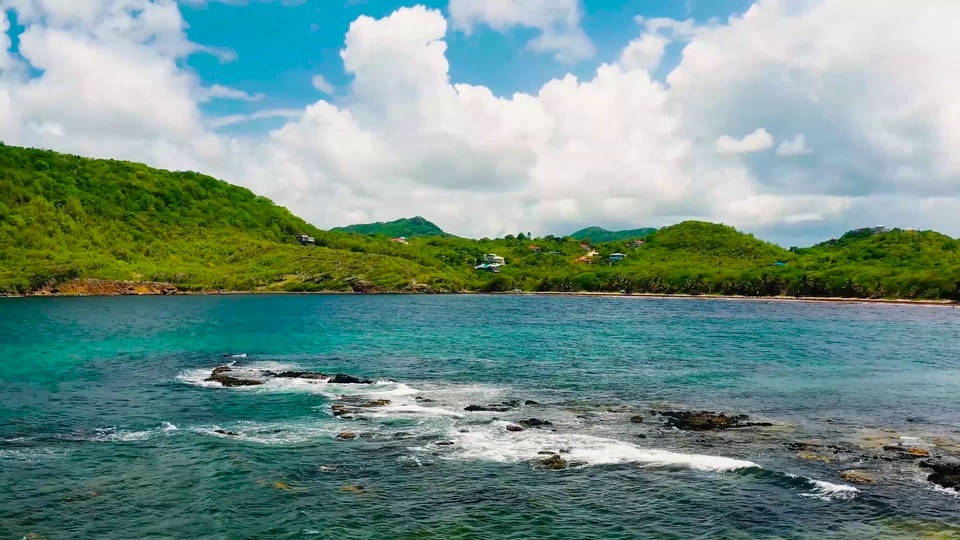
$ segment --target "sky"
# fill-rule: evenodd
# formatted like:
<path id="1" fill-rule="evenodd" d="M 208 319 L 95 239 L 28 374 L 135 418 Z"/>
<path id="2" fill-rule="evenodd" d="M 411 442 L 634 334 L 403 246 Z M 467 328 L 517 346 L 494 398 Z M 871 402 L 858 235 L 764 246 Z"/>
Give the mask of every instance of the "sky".
<path id="1" fill-rule="evenodd" d="M 810 245 L 860 226 L 917 227 L 960 236 L 960 15 L 960 2 L 929 0 L 428 0 L 0 0 L 0 140 L 8 144 L 45 148 L 86 156 L 133 160 L 168 169 L 195 170 L 250 188 L 321 228 L 423 215 L 451 233 L 475 238 L 527 232 L 562 235 L 593 224 L 613 229 L 668 225 L 691 218 L 722 222 L 785 246 Z"/>

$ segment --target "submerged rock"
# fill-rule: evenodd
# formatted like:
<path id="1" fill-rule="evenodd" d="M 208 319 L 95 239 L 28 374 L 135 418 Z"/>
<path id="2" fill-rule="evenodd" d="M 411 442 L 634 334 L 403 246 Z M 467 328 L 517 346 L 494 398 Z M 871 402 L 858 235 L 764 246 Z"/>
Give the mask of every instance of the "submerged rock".
<path id="1" fill-rule="evenodd" d="M 232 370 L 228 370 L 217 372 L 216 371 L 204 381 L 218 382 L 225 387 L 231 387 L 254 386 L 263 384 L 263 380 L 240 378 L 224 374 L 224 373 Z"/>
<path id="2" fill-rule="evenodd" d="M 886 452 L 891 452 L 901 459 L 915 459 L 927 457 L 930 457 L 930 452 L 921 448 L 898 445 L 884 445 L 882 449 Z"/>
<path id="3" fill-rule="evenodd" d="M 336 437 L 337 439 L 342 440 L 352 440 L 356 438 L 356 434 L 349 432 L 340 432 Z"/>
<path id="4" fill-rule="evenodd" d="M 535 401 L 531 400 L 526 400 L 524 403 L 525 406 L 534 406 L 539 405 L 539 403 Z"/>
<path id="5" fill-rule="evenodd" d="M 328 383 L 343 384 L 372 384 L 374 381 L 359 378 L 344 374 L 337 374 L 329 379 Z"/>
<path id="6" fill-rule="evenodd" d="M 366 488 L 362 485 L 348 485 L 340 488 L 341 491 L 349 493 L 361 493 L 366 491 Z"/>
<path id="7" fill-rule="evenodd" d="M 277 373 L 266 371 L 266 375 L 278 378 L 296 378 L 318 380 L 328 379 L 330 377 L 322 373 L 301 371 L 285 371 Z"/>
<path id="8" fill-rule="evenodd" d="M 854 483 L 863 484 L 872 484 L 876 483 L 876 478 L 870 471 L 856 470 L 847 470 L 839 472 L 839 477 L 844 480 Z"/>
<path id="9" fill-rule="evenodd" d="M 344 405 L 336 404 L 331 406 L 331 410 L 334 416 L 338 416 L 339 417 L 350 414 L 355 414 L 360 412 L 360 409 L 353 407 L 349 407 Z"/>
<path id="10" fill-rule="evenodd" d="M 221 429 L 215 429 L 214 432 L 220 434 L 230 436 L 238 436 L 240 435 L 236 432 L 228 431 Z"/>
<path id="11" fill-rule="evenodd" d="M 499 404 L 481 405 L 469 405 L 463 409 L 468 412 L 506 412 L 519 406 L 519 402 L 515 400 L 511 401 L 505 401 Z"/>
<path id="12" fill-rule="evenodd" d="M 519 432 L 524 431 L 524 428 L 518 425 L 513 424 L 509 424 L 506 426 L 506 430 L 512 432 Z"/>
<path id="13" fill-rule="evenodd" d="M 554 455 L 550 457 L 542 460 L 541 460 L 540 464 L 545 467 L 552 470 L 559 470 L 567 468 L 568 464 L 567 460 L 566 460 L 558 455 Z"/>
<path id="14" fill-rule="evenodd" d="M 931 469 L 933 471 L 927 478 L 927 480 L 944 488 L 960 491 L 960 462 L 948 462 L 927 460 L 920 462 L 919 467 Z"/>
<path id="15" fill-rule="evenodd" d="M 434 444 L 437 446 L 451 446 L 455 444 L 453 441 L 438 441 Z"/>
<path id="16" fill-rule="evenodd" d="M 531 419 L 520 420 L 519 424 L 524 427 L 529 428 L 548 427 L 553 425 L 552 422 L 535 418 L 529 418 Z"/>
<path id="17" fill-rule="evenodd" d="M 667 418 L 667 425 L 686 431 L 706 431 L 748 427 L 771 426 L 774 424 L 767 422 L 749 422 L 748 415 L 738 415 L 732 416 L 722 413 L 707 411 L 651 411 L 654 413 Z"/>
<path id="18" fill-rule="evenodd" d="M 630 422 L 633 423 L 643 423 L 644 418 L 640 415 L 634 415 L 630 417 Z"/>
<path id="19" fill-rule="evenodd" d="M 300 371 L 289 371 L 275 372 L 266 370 L 258 372 L 264 378 L 296 378 L 310 380 L 326 380 L 331 383 L 344 384 L 372 384 L 372 381 L 343 374 L 329 375 L 318 372 Z M 210 376 L 204 380 L 218 382 L 227 387 L 260 385 L 264 383 L 263 379 L 243 378 L 227 375 L 235 371 L 231 366 L 222 365 L 213 369 Z"/>
<path id="20" fill-rule="evenodd" d="M 371 401 L 364 403 L 360 404 L 359 407 L 368 408 L 390 405 L 392 401 L 385 399 L 380 399 L 378 400 Z"/>

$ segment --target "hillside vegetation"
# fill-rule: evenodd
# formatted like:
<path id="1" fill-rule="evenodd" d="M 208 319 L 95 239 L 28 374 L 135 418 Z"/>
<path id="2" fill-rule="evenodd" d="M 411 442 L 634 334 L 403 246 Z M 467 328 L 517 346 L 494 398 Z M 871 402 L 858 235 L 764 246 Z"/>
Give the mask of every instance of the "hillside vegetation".
<path id="1" fill-rule="evenodd" d="M 826 296 L 889 298 L 960 299 L 960 241 L 934 232 L 889 232 L 881 234 L 847 234 L 836 241 L 789 251 L 724 225 L 690 221 L 650 232 L 638 247 L 624 240 L 598 241 L 591 236 L 589 250 L 583 250 L 580 238 L 551 236 L 532 238 L 527 234 L 477 240 L 449 236 L 423 217 L 322 232 L 267 199 L 200 173 L 163 171 L 134 163 L 93 159 L 0 145 L 0 294 L 50 290 L 80 278 L 174 284 L 179 290 L 338 291 L 386 292 L 399 291 L 442 292 L 473 291 L 614 291 L 655 293 Z M 508 263 L 496 273 L 473 269 L 487 252 L 502 255 Z M 316 236 L 316 247 L 301 247 L 293 237 L 301 232 Z M 410 237 L 408 245 L 390 241 L 394 236 Z M 612 263 L 612 253 L 623 253 L 626 259 Z"/>
<path id="2" fill-rule="evenodd" d="M 596 243 L 608 242 L 622 240 L 629 240 L 642 239 L 656 231 L 656 228 L 644 228 L 628 230 L 612 231 L 599 227 L 589 227 L 576 231 L 569 236 L 578 240 L 585 240 Z"/>
<path id="3" fill-rule="evenodd" d="M 332 231 L 354 233 L 368 235 L 381 235 L 394 238 L 401 237 L 409 238 L 431 236 L 449 236 L 443 230 L 433 223 L 422 217 L 417 216 L 412 218 L 404 218 L 388 222 L 380 222 L 364 224 L 356 224 L 332 229 Z"/>

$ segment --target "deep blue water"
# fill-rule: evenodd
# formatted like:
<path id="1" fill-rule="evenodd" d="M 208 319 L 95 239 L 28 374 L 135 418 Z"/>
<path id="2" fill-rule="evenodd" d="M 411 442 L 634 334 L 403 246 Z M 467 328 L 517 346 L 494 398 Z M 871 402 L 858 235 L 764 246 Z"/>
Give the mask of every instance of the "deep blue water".
<path id="1" fill-rule="evenodd" d="M 505 296 L 208 296 L 3 299 L 0 308 L 0 538 L 214 538 L 912 538 L 929 533 L 960 538 L 960 496 L 929 485 L 915 459 L 887 461 L 883 445 L 900 444 L 948 457 L 960 455 L 960 310 L 940 307 L 706 300 Z M 351 374 L 378 380 L 374 385 L 337 385 L 297 379 L 273 379 L 261 386 L 229 389 L 203 379 L 225 361 L 238 373 L 292 369 Z M 650 409 L 703 409 L 743 414 L 774 425 L 715 432 L 685 432 L 667 427 Z M 330 406 L 342 395 L 391 401 L 351 419 L 333 417 Z M 465 412 L 464 407 L 516 399 L 537 401 L 502 412 Z M 505 430 L 506 424 L 532 417 L 553 421 L 552 429 Z M 556 471 L 540 466 L 544 451 L 563 452 L 571 467 Z M 788 445 L 799 440 L 840 445 L 845 452 L 800 451 Z M 853 485 L 837 475 L 850 468 L 867 471 L 877 482 Z M 337 440 L 341 431 L 356 434 L 354 440 Z"/>

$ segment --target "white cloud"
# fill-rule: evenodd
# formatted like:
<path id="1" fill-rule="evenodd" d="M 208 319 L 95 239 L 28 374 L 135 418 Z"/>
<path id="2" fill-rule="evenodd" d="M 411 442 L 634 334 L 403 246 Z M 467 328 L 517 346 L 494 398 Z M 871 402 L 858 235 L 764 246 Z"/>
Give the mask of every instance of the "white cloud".
<path id="1" fill-rule="evenodd" d="M 527 230 L 545 234 L 568 232 L 574 224 L 662 225 L 688 218 L 712 219 L 760 231 L 832 230 L 875 222 L 960 232 L 960 155 L 953 151 L 960 143 L 960 81 L 947 69 L 960 53 L 960 4 L 920 4 L 908 12 L 893 4 L 877 3 L 867 12 L 844 0 L 761 0 L 743 16 L 705 25 L 660 19 L 642 20 L 638 38 L 625 46 L 616 63 L 603 65 L 583 80 L 571 75 L 547 82 L 536 93 L 497 97 L 486 87 L 451 82 L 444 38 L 448 24 L 440 12 L 420 7 L 402 9 L 380 20 L 362 16 L 350 26 L 341 56 L 354 81 L 335 104 L 321 100 L 301 110 L 270 110 L 206 120 L 198 108 L 206 90 L 181 60 L 204 47 L 188 42 L 176 3 L 160 0 L 87 0 L 83 9 L 49 0 L 0 0 L 0 29 L 5 9 L 14 9 L 27 27 L 20 42 L 24 60 L 43 74 L 28 80 L 16 57 L 0 55 L 0 134 L 7 143 L 49 147 L 80 154 L 141 160 L 159 166 L 200 170 L 252 188 L 321 226 L 422 214 L 459 235 L 488 236 Z M 466 32 L 483 23 L 497 30 L 519 25 L 546 30 L 580 28 L 577 2 L 481 3 L 451 13 L 452 23 Z M 269 134 L 229 137 L 214 128 L 267 118 L 287 121 Z M 671 43 L 683 47 L 682 59 L 664 83 L 651 78 Z M 776 148 L 772 133 L 787 137 Z M 776 159 L 802 153 L 804 159 Z"/>
<path id="2" fill-rule="evenodd" d="M 745 136 L 741 139 L 737 139 L 727 135 L 723 135 L 718 138 L 716 142 L 717 150 L 722 153 L 729 154 L 739 154 L 759 152 L 772 148 L 775 142 L 773 137 L 763 128 L 758 128 L 753 132 Z"/>
<path id="3" fill-rule="evenodd" d="M 312 81 L 314 88 L 323 93 L 329 95 L 335 94 L 336 90 L 335 86 L 326 80 L 323 76 L 318 74 L 318 75 L 313 76 Z"/>
<path id="4" fill-rule="evenodd" d="M 782 141 L 778 147 L 776 152 L 778 156 L 785 157 L 790 157 L 804 155 L 813 153 L 813 150 L 806 145 L 806 140 L 804 134 L 797 134 L 791 139 Z"/>
<path id="5" fill-rule="evenodd" d="M 471 34 L 477 26 L 484 24 L 495 31 L 504 32 L 517 27 L 525 27 L 539 29 L 542 33 L 528 44 L 530 48 L 538 52 L 554 53 L 555 57 L 562 62 L 571 63 L 591 57 L 595 51 L 593 45 L 580 26 L 582 15 L 580 0 L 450 0 L 448 8 L 454 28 Z"/>
<path id="6" fill-rule="evenodd" d="M 250 94 L 244 91 L 216 84 L 202 90 L 201 95 L 201 100 L 204 101 L 211 99 L 232 99 L 251 102 L 260 101 L 265 97 L 263 94 Z"/>

